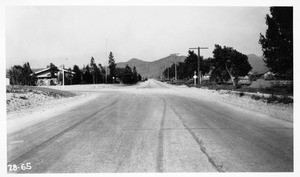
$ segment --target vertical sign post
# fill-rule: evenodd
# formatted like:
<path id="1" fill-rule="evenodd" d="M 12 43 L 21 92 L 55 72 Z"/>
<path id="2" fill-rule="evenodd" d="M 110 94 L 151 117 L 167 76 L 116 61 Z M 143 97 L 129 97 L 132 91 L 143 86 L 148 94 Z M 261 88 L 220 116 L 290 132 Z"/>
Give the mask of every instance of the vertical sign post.
<path id="1" fill-rule="evenodd" d="M 194 77 L 193 75 L 194 80 L 194 84 L 196 87 L 196 82 L 197 78 L 196 71 L 194 71 Z"/>

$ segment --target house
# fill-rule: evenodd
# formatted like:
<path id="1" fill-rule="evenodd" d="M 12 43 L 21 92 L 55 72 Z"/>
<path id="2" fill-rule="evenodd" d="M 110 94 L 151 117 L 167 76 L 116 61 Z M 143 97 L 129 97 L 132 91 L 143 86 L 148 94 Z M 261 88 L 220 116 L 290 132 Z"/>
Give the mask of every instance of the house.
<path id="1" fill-rule="evenodd" d="M 62 84 L 62 82 L 59 82 L 59 77 L 60 73 L 64 74 L 64 84 L 68 85 L 69 84 L 71 83 L 70 78 L 66 77 L 67 75 L 71 75 L 71 77 L 75 74 L 74 72 L 66 69 L 62 67 L 58 68 L 48 68 L 41 70 L 35 72 L 31 74 L 31 76 L 35 76 L 37 80 L 36 81 L 36 85 L 40 86 L 45 85 L 55 85 Z"/>

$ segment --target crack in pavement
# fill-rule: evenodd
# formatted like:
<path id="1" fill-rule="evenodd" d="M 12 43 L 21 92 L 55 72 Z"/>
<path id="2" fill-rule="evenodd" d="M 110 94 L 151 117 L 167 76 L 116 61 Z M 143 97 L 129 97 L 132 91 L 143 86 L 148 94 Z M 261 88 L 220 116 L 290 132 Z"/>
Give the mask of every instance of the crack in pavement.
<path id="1" fill-rule="evenodd" d="M 24 154 L 9 162 L 6 164 L 19 164 L 23 162 L 24 160 L 29 158 L 35 153 L 44 148 L 49 144 L 54 141 L 58 138 L 62 136 L 68 132 L 72 130 L 81 124 L 89 120 L 96 115 L 100 113 L 99 112 L 115 104 L 115 103 L 119 101 L 117 100 L 102 108 L 98 111 L 90 115 L 86 118 L 81 120 L 73 125 L 58 133 L 53 136 L 45 141 L 42 142 L 28 151 L 24 153 Z"/>
<path id="2" fill-rule="evenodd" d="M 163 172 L 163 160 L 164 152 L 163 154 L 164 148 L 163 144 L 164 142 L 163 143 L 164 135 L 164 131 L 163 133 L 164 129 L 165 120 L 166 110 L 166 101 L 163 99 L 162 99 L 164 103 L 163 114 L 161 119 L 160 128 L 158 136 L 158 142 L 159 140 L 158 145 L 157 151 L 156 166 L 156 171 L 159 172 Z"/>
<path id="3" fill-rule="evenodd" d="M 185 122 L 181 114 L 175 110 L 173 106 L 171 106 L 171 108 L 180 120 L 185 128 L 187 129 L 199 146 L 201 151 L 205 154 L 208 159 L 208 160 L 216 170 L 220 172 L 225 172 L 222 170 L 222 166 L 216 164 L 213 160 L 209 155 L 206 150 L 205 145 L 204 147 L 204 142 L 196 136 L 196 134 L 189 128 L 188 127 Z"/>

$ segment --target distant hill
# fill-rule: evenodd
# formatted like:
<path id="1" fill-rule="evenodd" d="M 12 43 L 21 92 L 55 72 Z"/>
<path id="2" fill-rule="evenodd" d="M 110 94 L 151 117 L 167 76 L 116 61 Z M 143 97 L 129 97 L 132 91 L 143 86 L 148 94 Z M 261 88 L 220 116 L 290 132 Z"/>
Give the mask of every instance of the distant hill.
<path id="1" fill-rule="evenodd" d="M 255 73 L 261 74 L 267 72 L 269 70 L 266 66 L 263 60 L 263 59 L 262 55 L 261 57 L 259 57 L 254 54 L 248 54 L 250 55 L 246 55 L 248 56 L 248 60 L 250 64 L 252 67 L 252 72 Z"/>
<path id="2" fill-rule="evenodd" d="M 168 67 L 168 62 L 170 62 L 170 66 L 172 62 L 182 62 L 185 60 L 186 56 L 177 56 L 173 54 L 171 55 L 157 60 L 152 62 L 149 62 L 134 58 L 126 62 L 121 62 L 117 63 L 117 67 L 124 67 L 127 65 L 131 67 L 131 68 L 136 67 L 137 71 L 143 77 L 147 77 L 145 76 L 152 77 L 158 77 L 162 71 L 163 70 Z M 250 64 L 252 67 L 252 72 L 260 74 L 264 73 L 268 71 L 268 68 L 266 67 L 262 57 L 259 57 L 254 54 L 250 54 L 246 56 L 248 56 L 248 60 Z"/>
<path id="3" fill-rule="evenodd" d="M 182 62 L 185 60 L 186 56 L 177 56 L 173 54 L 171 55 L 152 62 L 149 62 L 134 58 L 126 62 L 123 62 L 117 63 L 117 67 L 121 67 L 122 68 L 126 66 L 127 65 L 131 67 L 132 68 L 135 66 L 137 70 L 138 73 L 141 74 L 142 77 L 151 77 L 149 78 L 159 77 L 161 72 L 166 68 L 168 67 L 168 62 L 170 65 L 174 62 Z"/>

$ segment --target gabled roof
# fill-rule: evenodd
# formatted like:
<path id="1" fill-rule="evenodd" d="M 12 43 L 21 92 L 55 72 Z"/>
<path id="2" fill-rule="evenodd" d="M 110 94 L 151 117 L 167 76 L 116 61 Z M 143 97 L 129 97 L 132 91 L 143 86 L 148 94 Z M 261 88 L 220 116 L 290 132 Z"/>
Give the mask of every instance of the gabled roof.
<path id="1" fill-rule="evenodd" d="M 50 68 L 46 68 L 35 72 L 29 75 L 32 75 L 30 76 L 34 75 L 38 75 L 42 73 L 46 72 L 50 70 Z M 75 72 L 67 70 L 67 69 L 60 67 L 59 67 L 57 71 L 63 71 L 67 73 L 75 74 Z"/>
<path id="2" fill-rule="evenodd" d="M 67 72 L 68 73 L 75 74 L 75 72 L 69 70 L 61 67 L 57 68 L 61 71 Z"/>

